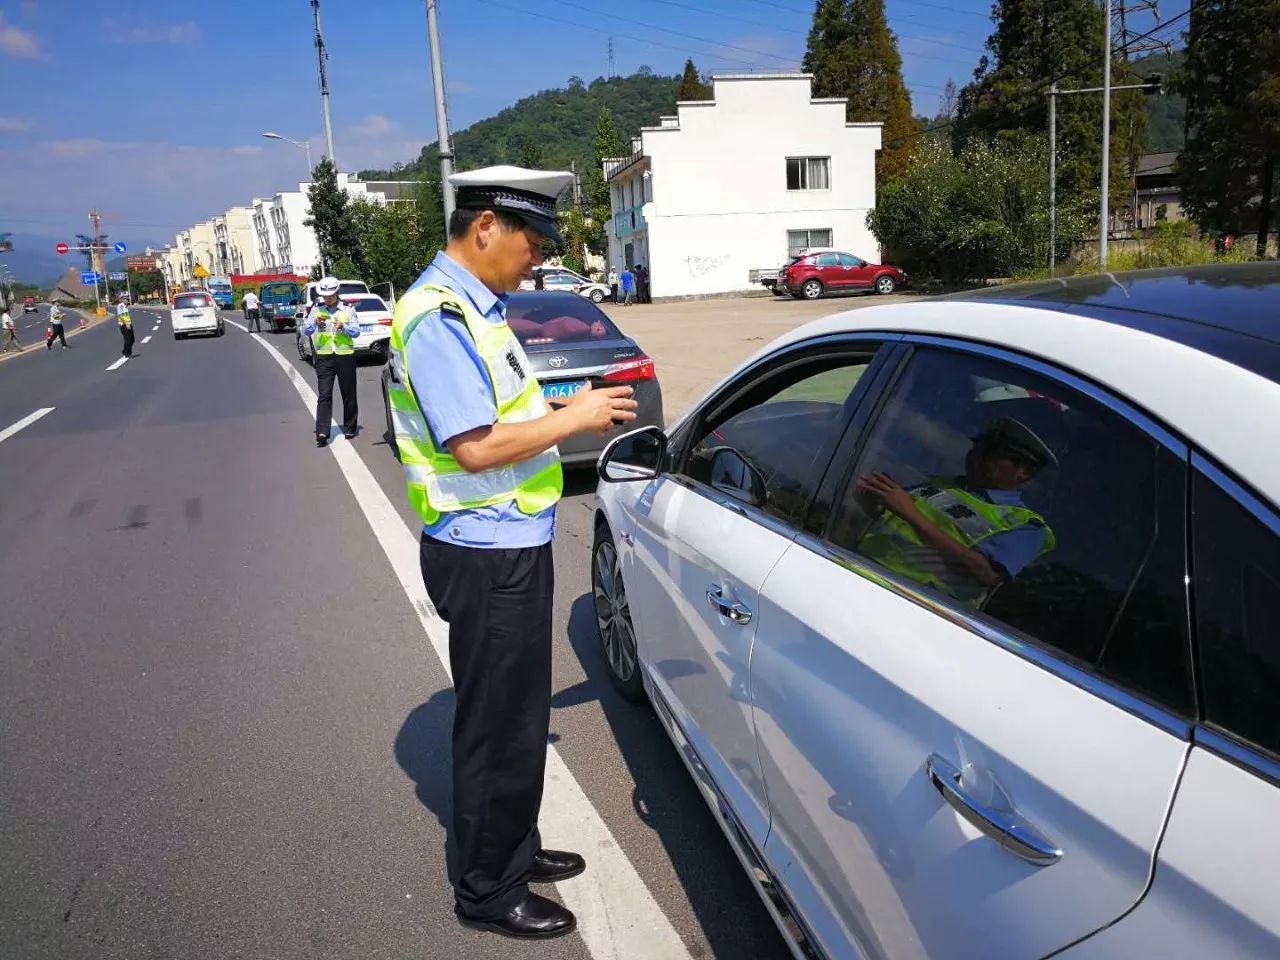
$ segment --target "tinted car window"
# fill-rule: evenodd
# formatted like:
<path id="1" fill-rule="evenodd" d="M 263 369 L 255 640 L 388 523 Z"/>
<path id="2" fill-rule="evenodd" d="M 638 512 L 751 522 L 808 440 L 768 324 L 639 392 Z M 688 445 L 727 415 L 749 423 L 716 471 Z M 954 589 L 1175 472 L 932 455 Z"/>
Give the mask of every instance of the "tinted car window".
<path id="1" fill-rule="evenodd" d="M 358 312 L 389 312 L 386 304 L 379 299 L 365 298 L 349 301 L 349 304 Z"/>
<path id="2" fill-rule="evenodd" d="M 1021 368 L 976 355 L 924 349 L 912 357 L 871 430 L 828 528 L 831 541 L 870 559 L 902 579 L 941 595 L 950 603 L 997 620 L 1072 661 L 1187 716 L 1193 711 L 1185 589 L 1185 468 L 1181 459 L 1114 411 L 1071 388 Z"/>
<path id="3" fill-rule="evenodd" d="M 607 315 L 587 299 L 571 293 L 536 292 L 527 294 L 515 293 L 510 296 L 507 308 L 507 322 L 521 343 L 527 346 L 590 342 L 624 338 Z"/>
<path id="4" fill-rule="evenodd" d="M 1193 478 L 1193 557 L 1195 617 L 1206 719 L 1213 725 L 1280 756 L 1280 534 L 1280 520 L 1268 513 L 1266 524 L 1213 481 L 1197 471 Z"/>
<path id="5" fill-rule="evenodd" d="M 199 293 L 197 294 L 180 294 L 175 297 L 174 306 L 175 309 L 199 309 L 209 306 L 211 302 L 207 294 Z"/>
<path id="6" fill-rule="evenodd" d="M 287 303 L 292 300 L 298 300 L 300 296 L 300 287 L 296 284 L 291 283 L 275 284 L 268 283 L 261 288 L 260 299 L 265 303 Z"/>
<path id="7" fill-rule="evenodd" d="M 839 265 L 839 258 L 837 254 L 829 253 L 831 254 L 821 254 L 814 258 L 814 264 L 819 267 Z"/>
<path id="8" fill-rule="evenodd" d="M 755 504 L 788 522 L 802 516 L 845 425 L 855 387 L 871 363 L 874 348 L 868 347 L 866 355 L 829 357 L 813 360 L 773 375 L 707 421 L 700 423 L 683 469 L 688 477 L 746 500 L 746 490 L 733 490 L 734 477 L 760 482 L 763 503 Z"/>
<path id="9" fill-rule="evenodd" d="M 849 254 L 839 254 L 839 261 L 842 266 L 855 267 L 861 267 L 864 262 L 857 258 Z"/>

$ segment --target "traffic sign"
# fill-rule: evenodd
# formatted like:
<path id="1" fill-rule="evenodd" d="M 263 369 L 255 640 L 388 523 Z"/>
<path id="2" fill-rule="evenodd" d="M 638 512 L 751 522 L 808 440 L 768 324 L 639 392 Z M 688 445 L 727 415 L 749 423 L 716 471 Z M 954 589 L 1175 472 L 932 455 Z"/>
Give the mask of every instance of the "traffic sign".
<path id="1" fill-rule="evenodd" d="M 60 255 L 64 255 L 68 253 L 70 247 L 64 242 L 58 242 L 55 247 L 56 252 Z"/>
<path id="2" fill-rule="evenodd" d="M 126 251 L 126 246 L 124 242 L 116 242 L 113 248 L 115 253 L 120 254 L 124 254 Z"/>
<path id="3" fill-rule="evenodd" d="M 197 278 L 206 278 L 210 275 L 207 269 L 201 264 L 197 263 L 193 271 L 193 275 Z"/>
<path id="4" fill-rule="evenodd" d="M 127 281 L 127 276 L 125 272 L 110 272 L 108 275 L 109 279 L 113 281 Z"/>
<path id="5" fill-rule="evenodd" d="M 81 272 L 81 285 L 95 285 L 102 281 L 102 275 L 95 271 Z"/>

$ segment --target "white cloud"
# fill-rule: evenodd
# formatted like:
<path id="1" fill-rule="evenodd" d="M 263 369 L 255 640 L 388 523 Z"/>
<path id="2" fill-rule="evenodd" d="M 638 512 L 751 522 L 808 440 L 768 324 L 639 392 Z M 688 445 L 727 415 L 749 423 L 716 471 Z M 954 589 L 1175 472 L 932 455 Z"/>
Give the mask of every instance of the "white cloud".
<path id="1" fill-rule="evenodd" d="M 263 147 L 255 145 L 239 145 L 231 148 L 229 152 L 234 155 L 241 156 L 251 156 L 259 154 L 263 152 Z"/>
<path id="2" fill-rule="evenodd" d="M 370 115 L 350 128 L 351 136 L 362 139 L 373 139 L 385 137 L 397 129 L 397 125 L 387 117 L 380 115 Z"/>
<path id="3" fill-rule="evenodd" d="M 2 13 L 0 13 L 0 50 L 14 57 L 29 59 L 37 59 L 41 57 L 39 41 L 34 34 L 4 22 Z"/>
<path id="4" fill-rule="evenodd" d="M 15 117 L 0 117 L 0 132 L 14 133 L 23 132 L 31 128 L 30 121 L 25 118 Z"/>
<path id="5" fill-rule="evenodd" d="M 201 39 L 200 27 L 193 20 L 178 24 L 172 24 L 156 22 L 135 24 L 127 27 L 116 24 L 109 24 L 104 31 L 108 42 L 120 44 L 163 44 L 174 45 L 194 43 Z"/>
<path id="6" fill-rule="evenodd" d="M 79 158 L 101 154 L 107 149 L 108 145 L 106 141 L 94 138 L 72 138 L 62 140 L 46 141 L 38 145 L 52 156 L 59 158 Z"/>

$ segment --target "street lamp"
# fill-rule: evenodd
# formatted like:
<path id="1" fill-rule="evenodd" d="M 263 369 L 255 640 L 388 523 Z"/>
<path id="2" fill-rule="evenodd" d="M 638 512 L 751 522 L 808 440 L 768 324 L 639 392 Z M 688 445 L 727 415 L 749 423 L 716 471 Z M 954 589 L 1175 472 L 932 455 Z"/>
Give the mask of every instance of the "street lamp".
<path id="1" fill-rule="evenodd" d="M 305 150 L 306 154 L 308 169 L 308 177 L 311 178 L 314 168 L 312 165 L 310 147 L 309 142 L 300 142 L 293 139 L 274 132 L 266 132 L 261 135 L 269 139 L 284 141 L 292 144 Z"/>

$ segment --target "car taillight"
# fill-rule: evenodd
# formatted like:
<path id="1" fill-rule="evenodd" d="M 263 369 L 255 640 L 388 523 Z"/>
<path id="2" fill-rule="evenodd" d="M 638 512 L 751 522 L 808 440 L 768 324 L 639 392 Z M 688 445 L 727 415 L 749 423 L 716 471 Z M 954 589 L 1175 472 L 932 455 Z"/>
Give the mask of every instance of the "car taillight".
<path id="1" fill-rule="evenodd" d="M 602 379 L 607 382 L 632 382 L 657 379 L 653 360 L 645 355 L 640 355 L 609 366 L 604 373 Z"/>
<path id="2" fill-rule="evenodd" d="M 377 321 L 378 325 L 387 326 L 393 326 L 393 318 L 389 317 L 385 319 L 380 319 Z"/>

